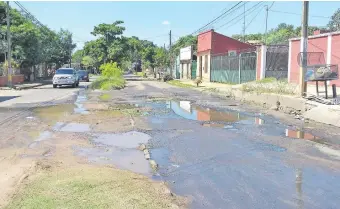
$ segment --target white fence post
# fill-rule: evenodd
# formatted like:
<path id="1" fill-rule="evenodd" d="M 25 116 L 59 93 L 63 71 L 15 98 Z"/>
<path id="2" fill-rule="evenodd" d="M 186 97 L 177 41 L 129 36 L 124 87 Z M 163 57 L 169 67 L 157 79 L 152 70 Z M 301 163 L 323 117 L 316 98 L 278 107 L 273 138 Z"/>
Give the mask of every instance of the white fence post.
<path id="1" fill-rule="evenodd" d="M 266 57 L 267 47 L 266 45 L 262 45 L 261 48 L 261 68 L 260 79 L 266 78 L 265 77 L 266 65 Z"/>

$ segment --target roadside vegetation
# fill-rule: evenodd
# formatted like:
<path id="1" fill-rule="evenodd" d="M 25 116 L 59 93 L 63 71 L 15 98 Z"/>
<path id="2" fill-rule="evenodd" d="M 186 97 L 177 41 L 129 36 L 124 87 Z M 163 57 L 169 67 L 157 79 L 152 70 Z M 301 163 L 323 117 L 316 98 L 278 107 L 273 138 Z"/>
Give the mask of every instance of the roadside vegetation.
<path id="1" fill-rule="evenodd" d="M 83 208 L 110 209 L 135 208 L 142 209 L 150 209 L 171 208 L 174 204 L 177 198 L 169 193 L 165 185 L 159 182 L 154 182 L 146 177 L 132 172 L 106 167 L 87 165 L 55 170 L 43 170 L 34 178 L 25 185 L 15 196 L 12 202 L 5 209 L 30 208 L 39 209 L 56 208 L 79 209 Z"/>
<path id="2" fill-rule="evenodd" d="M 171 80 L 166 82 L 169 84 L 171 84 L 171 85 L 180 87 L 185 88 L 193 88 L 196 86 L 194 85 L 183 83 L 181 81 L 175 80 Z"/>
<path id="3" fill-rule="evenodd" d="M 296 85 L 289 83 L 285 80 L 278 80 L 275 78 L 265 78 L 258 81 L 252 82 L 247 83 L 243 84 L 241 90 L 245 92 L 267 93 L 271 93 L 289 95 L 295 95 L 297 89 Z"/>
<path id="4" fill-rule="evenodd" d="M 125 80 L 123 77 L 123 71 L 119 68 L 115 62 L 109 62 L 111 63 L 107 63 L 100 66 L 101 76 L 91 84 L 91 88 L 93 89 L 108 90 L 117 89 L 121 89 L 125 87 Z"/>

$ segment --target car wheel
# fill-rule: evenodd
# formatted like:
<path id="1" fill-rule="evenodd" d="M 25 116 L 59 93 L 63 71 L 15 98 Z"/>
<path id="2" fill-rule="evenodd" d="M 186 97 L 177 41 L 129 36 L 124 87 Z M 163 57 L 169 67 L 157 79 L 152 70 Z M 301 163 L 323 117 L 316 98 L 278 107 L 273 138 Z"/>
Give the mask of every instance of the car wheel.
<path id="1" fill-rule="evenodd" d="M 74 83 L 73 85 L 72 83 L 72 88 L 75 88 L 76 87 L 76 83 Z"/>
<path id="2" fill-rule="evenodd" d="M 57 85 L 55 84 L 53 84 L 53 88 L 57 88 Z"/>

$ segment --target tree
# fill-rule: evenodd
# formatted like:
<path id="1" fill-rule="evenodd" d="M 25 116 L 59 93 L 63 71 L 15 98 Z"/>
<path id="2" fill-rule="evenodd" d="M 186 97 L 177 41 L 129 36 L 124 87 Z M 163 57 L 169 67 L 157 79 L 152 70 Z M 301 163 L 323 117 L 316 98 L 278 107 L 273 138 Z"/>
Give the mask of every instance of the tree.
<path id="1" fill-rule="evenodd" d="M 178 55 L 180 51 L 180 49 L 189 46 L 193 46 L 193 51 L 197 51 L 197 37 L 192 35 L 188 35 L 180 38 L 179 39 L 172 47 L 172 52 L 174 55 Z"/>
<path id="2" fill-rule="evenodd" d="M 92 57 L 88 56 L 84 56 L 82 59 L 81 64 L 87 69 L 94 66 L 96 62 L 95 61 Z"/>
<path id="3" fill-rule="evenodd" d="M 73 62 L 80 63 L 81 63 L 82 59 L 83 59 L 83 55 L 84 51 L 82 50 L 78 50 L 74 52 L 72 56 L 72 58 Z"/>
<path id="4" fill-rule="evenodd" d="M 336 12 L 335 10 L 335 13 L 331 16 L 331 20 L 329 21 L 328 25 L 327 25 L 330 30 L 330 31 L 334 32 L 335 31 L 340 31 L 340 7 L 339 10 L 338 8 Z"/>

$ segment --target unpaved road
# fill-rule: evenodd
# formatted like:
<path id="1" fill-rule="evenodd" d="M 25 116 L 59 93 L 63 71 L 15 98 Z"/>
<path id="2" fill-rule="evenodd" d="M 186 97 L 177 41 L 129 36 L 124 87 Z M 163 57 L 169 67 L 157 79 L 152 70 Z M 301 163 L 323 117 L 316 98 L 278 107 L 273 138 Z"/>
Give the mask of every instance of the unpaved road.
<path id="1" fill-rule="evenodd" d="M 157 161 L 160 167 L 158 174 L 155 178 L 167 181 L 175 193 L 191 197 L 192 201 L 191 208 L 321 208 L 337 208 L 340 203 L 339 179 L 340 175 L 340 137 L 336 135 L 330 135 L 328 131 L 313 131 L 313 124 L 304 124 L 310 127 L 306 132 L 300 131 L 296 124 L 286 124 L 276 118 L 257 112 L 251 112 L 243 111 L 252 108 L 232 100 L 225 100 L 193 90 L 177 88 L 161 82 L 144 82 L 132 81 L 126 89 L 112 92 L 112 102 L 137 104 L 153 109 L 144 116 L 151 129 L 144 132 L 150 135 L 151 157 Z M 302 125 L 300 120 L 297 124 Z"/>
<path id="2" fill-rule="evenodd" d="M 0 179 L 4 189 L 1 194 L 15 193 L 16 186 L 12 182 L 20 182 L 34 160 L 55 158 L 65 164 L 76 156 L 80 157 L 95 165 L 110 165 L 145 175 L 168 183 L 175 194 L 188 197 L 191 201 L 190 208 L 327 208 L 337 208 L 340 203 L 340 184 L 338 180 L 340 176 L 339 136 L 330 134 L 328 126 L 324 132 L 319 125 L 305 124 L 309 129 L 300 132 L 301 121 L 289 124 L 265 114 L 259 110 L 232 100 L 226 100 L 193 90 L 174 87 L 162 82 L 148 81 L 130 81 L 125 89 L 106 92 L 81 90 L 79 94 L 72 89 L 59 89 L 68 93 L 72 96 L 51 102 L 57 106 L 38 109 L 30 109 L 9 123 L 2 124 L 4 132 L 1 138 L 0 167 Z M 153 174 L 142 152 L 138 152 L 135 148 L 140 142 L 146 143 L 150 150 L 151 156 L 159 165 L 157 172 Z M 45 98 L 52 98 L 52 91 L 58 95 L 61 91 L 45 88 L 35 96 L 34 104 L 49 104 Z M 30 105 L 23 98 L 17 105 L 14 99 L 5 101 L 12 102 L 12 109 L 18 111 Z M 107 107 L 113 107 L 113 111 L 103 111 Z M 61 112 L 69 113 L 60 117 Z M 339 132 L 338 128 L 331 132 Z M 103 94 L 105 99 L 99 99 Z"/>

